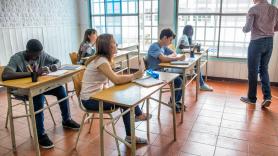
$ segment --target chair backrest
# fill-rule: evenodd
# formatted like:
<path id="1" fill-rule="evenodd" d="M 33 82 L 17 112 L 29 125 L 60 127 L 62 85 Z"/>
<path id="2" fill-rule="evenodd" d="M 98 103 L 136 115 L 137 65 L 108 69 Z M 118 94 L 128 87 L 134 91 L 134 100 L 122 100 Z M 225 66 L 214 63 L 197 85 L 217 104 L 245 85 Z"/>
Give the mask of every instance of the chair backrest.
<path id="1" fill-rule="evenodd" d="M 2 74 L 4 70 L 5 66 L 0 66 L 0 81 L 2 81 Z"/>
<path id="2" fill-rule="evenodd" d="M 72 79 L 73 79 L 74 88 L 77 96 L 79 99 L 80 95 L 82 85 L 81 82 L 83 78 L 84 72 L 84 70 L 74 75 Z"/>
<path id="3" fill-rule="evenodd" d="M 146 69 L 148 69 L 148 59 L 147 55 L 143 57 L 143 61 Z"/>
<path id="4" fill-rule="evenodd" d="M 69 54 L 72 64 L 76 65 L 78 61 L 78 53 L 76 52 L 71 52 L 73 53 L 69 53 Z"/>

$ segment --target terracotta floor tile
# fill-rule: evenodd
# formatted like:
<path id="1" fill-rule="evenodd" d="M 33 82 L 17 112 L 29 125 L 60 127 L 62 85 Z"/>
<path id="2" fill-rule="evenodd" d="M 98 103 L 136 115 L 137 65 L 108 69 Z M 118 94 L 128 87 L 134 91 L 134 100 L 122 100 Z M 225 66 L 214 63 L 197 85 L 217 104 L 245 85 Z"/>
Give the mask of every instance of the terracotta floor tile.
<path id="1" fill-rule="evenodd" d="M 220 127 L 222 128 L 220 128 L 219 136 L 222 136 L 231 138 L 243 140 L 248 141 L 249 139 L 249 132 L 247 131 L 233 129 Z"/>
<path id="2" fill-rule="evenodd" d="M 248 151 L 248 142 L 246 141 L 230 138 L 219 136 L 217 141 L 217 145 L 216 146 L 229 149 L 234 150 L 236 150 L 247 153 Z"/>
<path id="3" fill-rule="evenodd" d="M 186 142 L 183 146 L 181 150 L 182 150 L 182 152 L 196 155 L 205 156 L 213 156 L 214 154 L 215 146 L 208 145 L 195 142 L 187 141 L 189 142 Z"/>
<path id="4" fill-rule="evenodd" d="M 257 143 L 250 143 L 249 146 L 249 154 L 253 156 L 277 156 L 278 154 L 278 147 L 276 146 L 271 146 L 263 144 Z"/>
<path id="5" fill-rule="evenodd" d="M 193 132 L 199 132 L 209 134 L 218 135 L 219 131 L 219 127 L 217 126 L 208 125 L 204 124 L 195 124 L 192 129 Z"/>
<path id="6" fill-rule="evenodd" d="M 217 135 L 213 135 L 205 133 L 193 132 L 191 132 L 189 136 L 188 140 L 195 142 L 206 144 L 210 145 L 214 145 L 212 146 L 216 145 L 217 137 Z"/>
<path id="7" fill-rule="evenodd" d="M 243 152 L 234 150 L 228 149 L 217 147 L 216 148 L 214 156 L 248 156 L 248 153 Z"/>

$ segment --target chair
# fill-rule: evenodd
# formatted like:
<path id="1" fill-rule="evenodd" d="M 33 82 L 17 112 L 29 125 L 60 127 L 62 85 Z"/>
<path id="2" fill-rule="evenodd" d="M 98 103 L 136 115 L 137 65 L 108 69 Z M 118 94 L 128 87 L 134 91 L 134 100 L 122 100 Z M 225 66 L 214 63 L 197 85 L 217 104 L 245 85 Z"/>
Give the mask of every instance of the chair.
<path id="1" fill-rule="evenodd" d="M 81 81 L 83 77 L 84 71 L 82 71 L 80 72 L 74 76 L 73 77 L 74 88 L 75 90 L 79 105 L 81 109 L 81 110 L 85 112 L 82 118 L 81 124 L 80 127 L 76 141 L 75 148 L 76 149 L 80 135 L 81 132 L 85 122 L 86 121 L 91 119 L 90 124 L 89 130 L 88 133 L 90 133 L 93 121 L 93 119 L 98 119 L 94 117 L 95 112 L 96 113 L 100 113 L 97 111 L 95 111 L 89 110 L 84 107 L 80 98 L 81 86 Z M 102 113 L 109 115 L 110 118 L 107 119 L 113 119 L 112 113 L 118 110 L 118 108 L 113 108 L 115 109 L 108 110 L 104 110 L 104 112 Z M 119 120 L 115 120 L 117 121 L 115 122 L 112 122 L 112 126 L 114 135 L 116 135 L 116 131 L 115 126 L 116 123 Z M 117 139 L 115 138 L 116 143 L 118 152 L 119 156 L 120 154 L 119 143 Z M 87 115 L 87 119 L 86 117 Z M 106 119 L 108 118 L 104 118 Z M 89 115 L 90 114 L 92 115 Z"/>
<path id="2" fill-rule="evenodd" d="M 73 52 L 69 53 L 69 54 L 72 64 L 77 65 L 78 59 L 78 53 L 76 52 Z"/>
<path id="3" fill-rule="evenodd" d="M 17 92 L 17 90 L 14 90 L 11 94 L 12 97 L 10 98 L 13 100 L 17 100 L 22 101 L 22 102 L 15 104 L 11 107 L 13 107 L 23 104 L 25 108 L 25 111 L 26 115 L 20 116 L 22 117 L 26 117 L 27 119 L 28 127 L 30 136 L 32 136 L 31 134 L 31 130 L 29 118 L 27 118 L 31 116 L 29 115 L 27 105 L 28 107 L 28 97 L 26 95 L 22 95 Z M 7 128 L 8 124 L 9 116 L 9 111 L 7 110 L 6 120 L 5 124 L 5 128 Z M 2 74 L 4 70 L 5 67 L 4 66 L 0 66 L 0 79 L 2 82 Z M 48 108 L 49 111 L 53 122 L 54 124 L 55 126 L 56 124 L 56 123 L 53 116 L 52 112 L 50 108 Z M 49 105 L 47 100 L 45 97 L 45 101 L 47 106 Z M 20 117 L 13 117 L 13 119 L 20 118 Z"/>

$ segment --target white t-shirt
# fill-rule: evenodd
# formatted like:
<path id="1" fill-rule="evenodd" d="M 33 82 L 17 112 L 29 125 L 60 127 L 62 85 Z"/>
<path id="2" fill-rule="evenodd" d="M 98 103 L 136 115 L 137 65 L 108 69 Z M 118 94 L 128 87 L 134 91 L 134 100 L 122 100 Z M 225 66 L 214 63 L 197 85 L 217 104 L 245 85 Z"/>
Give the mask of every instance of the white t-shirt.
<path id="1" fill-rule="evenodd" d="M 107 58 L 103 57 L 99 57 L 90 62 L 87 66 L 83 76 L 81 92 L 80 97 L 82 100 L 86 100 L 90 99 L 91 95 L 96 92 L 103 90 L 104 87 L 108 85 L 108 77 L 103 74 L 98 68 L 101 65 L 105 63 L 110 64 Z"/>

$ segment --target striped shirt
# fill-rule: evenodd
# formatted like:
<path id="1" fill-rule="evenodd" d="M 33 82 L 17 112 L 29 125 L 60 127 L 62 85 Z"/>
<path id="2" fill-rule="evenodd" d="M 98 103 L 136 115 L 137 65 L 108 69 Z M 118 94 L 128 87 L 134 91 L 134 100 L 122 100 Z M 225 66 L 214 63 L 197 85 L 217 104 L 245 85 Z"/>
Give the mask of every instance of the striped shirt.
<path id="1" fill-rule="evenodd" d="M 246 33 L 251 31 L 251 40 L 256 40 L 261 38 L 270 37 L 274 36 L 274 32 L 277 31 L 278 31 L 278 9 L 274 6 L 268 3 L 267 0 L 262 0 L 262 1 L 249 9 L 247 17 L 245 26 L 243 28 L 243 32 L 245 32 Z"/>

